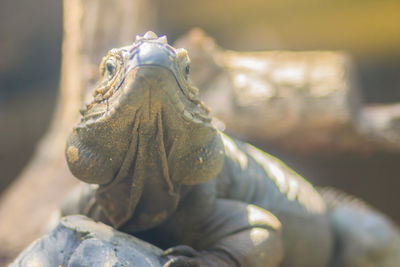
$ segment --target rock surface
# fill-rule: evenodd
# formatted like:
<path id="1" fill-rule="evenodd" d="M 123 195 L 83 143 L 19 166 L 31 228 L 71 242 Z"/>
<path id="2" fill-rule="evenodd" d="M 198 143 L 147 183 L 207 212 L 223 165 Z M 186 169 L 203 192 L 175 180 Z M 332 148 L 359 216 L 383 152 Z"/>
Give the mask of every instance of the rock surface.
<path id="1" fill-rule="evenodd" d="M 36 241 L 20 254 L 10 267 L 25 266 L 39 266 L 43 267 L 60 266 L 137 266 L 144 267 L 148 266 L 155 267 L 162 266 L 164 261 L 160 256 L 162 251 L 158 248 L 127 234 L 118 231 L 108 226 L 101 223 L 97 223 L 87 217 L 79 215 L 75 215 L 62 218 L 58 225 L 48 234 L 42 237 Z"/>
<path id="2" fill-rule="evenodd" d="M 351 153 L 359 155 L 376 152 L 400 152 L 399 142 L 400 138 L 397 123 L 400 117 L 399 104 L 389 104 L 378 106 L 372 106 L 364 103 L 352 58 L 344 52 L 324 51 L 273 51 L 241 52 L 225 50 L 218 46 L 212 38 L 199 29 L 194 29 L 178 40 L 174 46 L 185 47 L 189 52 L 192 64 L 191 78 L 200 89 L 201 98 L 211 110 L 213 116 L 221 120 L 217 125 L 220 130 L 224 129 L 234 135 L 261 145 L 271 144 L 292 154 L 309 155 L 315 154 L 324 155 Z"/>

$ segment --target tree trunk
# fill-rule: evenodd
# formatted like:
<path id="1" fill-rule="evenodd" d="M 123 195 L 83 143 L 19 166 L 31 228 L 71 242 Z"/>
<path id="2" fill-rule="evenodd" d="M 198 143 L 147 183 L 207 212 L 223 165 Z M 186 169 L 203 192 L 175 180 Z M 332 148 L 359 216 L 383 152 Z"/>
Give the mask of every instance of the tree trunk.
<path id="1" fill-rule="evenodd" d="M 59 98 L 55 113 L 49 129 L 38 146 L 34 156 L 22 173 L 2 196 L 0 203 L 0 265 L 12 259 L 18 252 L 43 233 L 51 215 L 61 203 L 68 192 L 77 182 L 68 169 L 65 161 L 63 152 L 67 136 L 78 117 L 80 108 L 83 104 L 86 94 L 94 85 L 98 73 L 97 68 L 102 56 L 111 48 L 131 43 L 134 39 L 136 34 L 141 34 L 155 22 L 155 8 L 152 8 L 152 1 L 138 0 L 127 1 L 123 0 L 114 1 L 100 0 L 64 0 L 64 35 L 62 51 L 62 69 Z"/>

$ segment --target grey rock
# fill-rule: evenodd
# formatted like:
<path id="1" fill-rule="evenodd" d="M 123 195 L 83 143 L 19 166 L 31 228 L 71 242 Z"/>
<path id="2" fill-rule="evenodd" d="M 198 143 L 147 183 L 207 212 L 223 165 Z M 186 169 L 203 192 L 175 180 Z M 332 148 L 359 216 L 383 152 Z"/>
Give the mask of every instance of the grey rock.
<path id="1" fill-rule="evenodd" d="M 84 216 L 78 215 L 75 215 L 62 218 L 57 226 L 48 234 L 37 240 L 21 253 L 9 267 L 26 266 L 32 267 L 37 266 L 43 267 L 52 266 L 134 266 L 146 267 L 147 266 L 155 267 L 162 266 L 165 261 L 161 256 L 162 251 L 156 247 L 127 234 L 118 231 L 102 223 L 98 223 Z"/>

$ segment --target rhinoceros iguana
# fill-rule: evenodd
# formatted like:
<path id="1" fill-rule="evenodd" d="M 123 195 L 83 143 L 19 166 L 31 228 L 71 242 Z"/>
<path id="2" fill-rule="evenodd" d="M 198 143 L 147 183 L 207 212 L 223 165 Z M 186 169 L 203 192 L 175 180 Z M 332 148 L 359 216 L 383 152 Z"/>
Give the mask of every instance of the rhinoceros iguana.
<path id="1" fill-rule="evenodd" d="M 385 217 L 357 200 L 329 190 L 321 194 L 309 183 L 279 160 L 248 144 L 235 140 L 220 132 L 214 127 L 206 107 L 197 97 L 197 90 L 189 80 L 190 60 L 186 50 L 174 48 L 168 44 L 165 36 L 159 37 L 152 32 L 148 32 L 143 36 L 138 36 L 133 45 L 110 50 L 99 67 L 103 78 L 93 93 L 93 101 L 83 109 L 81 121 L 75 126 L 67 142 L 66 155 L 70 170 L 77 178 L 91 185 L 82 185 L 65 205 L 64 214 L 81 213 L 154 244 L 165 250 L 164 255 L 168 260 L 164 266 L 352 266 L 400 266 L 400 236 L 396 226 Z"/>

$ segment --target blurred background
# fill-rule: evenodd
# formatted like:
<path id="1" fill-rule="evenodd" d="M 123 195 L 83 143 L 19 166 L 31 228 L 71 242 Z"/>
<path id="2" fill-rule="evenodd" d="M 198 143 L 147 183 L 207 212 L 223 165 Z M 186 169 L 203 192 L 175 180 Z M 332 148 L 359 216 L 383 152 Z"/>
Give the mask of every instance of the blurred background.
<path id="1" fill-rule="evenodd" d="M 345 1 L 287 0 L 258 0 L 182 1 L 178 0 L 166 1 L 151 0 L 154 30 L 159 34 L 167 34 L 170 44 L 194 27 L 199 27 L 215 39 L 217 44 L 224 49 L 242 51 L 287 50 L 293 51 L 324 50 L 345 51 L 353 60 L 355 71 L 354 75 L 359 85 L 362 101 L 366 104 L 390 104 L 400 102 L 400 2 L 395 0 L 349 0 Z M 47 128 L 56 104 L 59 84 L 63 27 L 62 22 L 62 1 L 43 0 L 27 1 L 0 0 L 0 194 L 20 173 L 32 154 L 36 144 Z M 279 157 L 315 184 L 336 186 L 365 199 L 400 223 L 399 188 L 400 153 L 395 151 L 358 154 L 354 153 L 340 153 L 334 157 L 315 155 L 302 155 L 287 152 L 272 144 L 256 144 Z M 138 33 L 132 31 L 132 41 Z"/>

